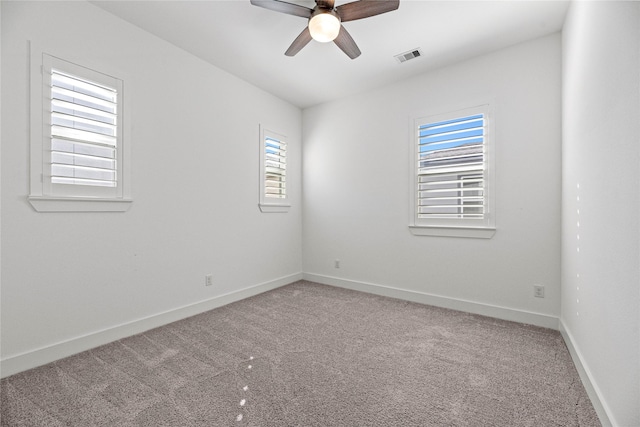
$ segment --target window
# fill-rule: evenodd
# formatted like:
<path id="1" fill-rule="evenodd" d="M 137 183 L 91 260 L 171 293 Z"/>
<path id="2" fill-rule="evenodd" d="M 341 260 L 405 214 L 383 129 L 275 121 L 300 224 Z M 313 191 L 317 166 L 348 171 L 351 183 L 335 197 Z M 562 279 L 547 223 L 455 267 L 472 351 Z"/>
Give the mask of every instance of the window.
<path id="1" fill-rule="evenodd" d="M 287 148 L 286 137 L 277 133 L 261 127 L 260 136 L 260 197 L 259 206 L 262 212 L 287 212 L 290 206 L 288 202 L 287 189 Z"/>
<path id="2" fill-rule="evenodd" d="M 412 184 L 411 229 L 414 234 L 423 235 L 438 235 L 464 237 L 490 237 L 495 233 L 492 194 L 493 189 L 491 167 L 493 166 L 491 158 L 490 110 L 487 104 L 478 107 L 442 114 L 418 118 L 414 122 L 414 134 L 411 141 L 412 163 Z"/>
<path id="3" fill-rule="evenodd" d="M 123 132 L 123 82 L 116 78 L 68 62 L 43 53 L 41 72 L 32 77 L 32 83 L 42 90 L 33 89 L 36 93 L 32 99 L 32 147 L 31 158 L 32 176 L 30 201 L 37 211 L 122 211 L 127 209 L 130 201 L 127 197 L 128 176 L 125 172 L 128 160 L 125 155 Z"/>

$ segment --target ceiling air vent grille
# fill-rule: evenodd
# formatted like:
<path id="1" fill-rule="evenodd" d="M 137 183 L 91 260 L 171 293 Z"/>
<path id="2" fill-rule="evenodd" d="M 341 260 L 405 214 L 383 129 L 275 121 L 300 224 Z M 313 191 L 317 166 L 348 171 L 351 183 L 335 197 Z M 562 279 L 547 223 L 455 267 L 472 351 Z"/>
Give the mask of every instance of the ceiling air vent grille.
<path id="1" fill-rule="evenodd" d="M 402 63 L 415 58 L 422 56 L 422 53 L 419 48 L 416 48 L 416 49 L 396 55 L 395 56 L 399 63 Z"/>

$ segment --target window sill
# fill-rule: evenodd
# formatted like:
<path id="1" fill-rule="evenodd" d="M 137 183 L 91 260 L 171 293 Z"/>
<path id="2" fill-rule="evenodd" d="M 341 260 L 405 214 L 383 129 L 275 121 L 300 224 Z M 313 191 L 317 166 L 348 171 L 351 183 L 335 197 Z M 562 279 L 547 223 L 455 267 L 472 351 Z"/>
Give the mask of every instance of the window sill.
<path id="1" fill-rule="evenodd" d="M 452 237 L 475 238 L 482 238 L 489 239 L 493 237 L 496 231 L 496 227 L 469 227 L 425 226 L 409 226 L 410 231 L 413 235 L 422 236 L 435 236 Z"/>
<path id="2" fill-rule="evenodd" d="M 80 197 L 69 198 L 49 197 L 31 196 L 27 199 L 37 212 L 125 212 L 131 207 L 132 199 L 110 199 L 88 198 L 78 198 Z"/>
<path id="3" fill-rule="evenodd" d="M 288 212 L 291 206 L 292 205 L 286 204 L 270 204 L 260 203 L 259 206 L 261 212 L 266 213 L 284 213 Z"/>

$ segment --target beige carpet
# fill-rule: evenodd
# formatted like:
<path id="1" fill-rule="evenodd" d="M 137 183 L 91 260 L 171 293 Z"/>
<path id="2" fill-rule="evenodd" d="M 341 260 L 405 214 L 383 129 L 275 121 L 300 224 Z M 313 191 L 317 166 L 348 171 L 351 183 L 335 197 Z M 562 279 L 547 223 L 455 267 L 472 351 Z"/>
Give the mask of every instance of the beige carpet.
<path id="1" fill-rule="evenodd" d="M 3 426 L 379 426 L 600 426 L 559 332 L 306 282 L 297 283 L 1 380 Z"/>

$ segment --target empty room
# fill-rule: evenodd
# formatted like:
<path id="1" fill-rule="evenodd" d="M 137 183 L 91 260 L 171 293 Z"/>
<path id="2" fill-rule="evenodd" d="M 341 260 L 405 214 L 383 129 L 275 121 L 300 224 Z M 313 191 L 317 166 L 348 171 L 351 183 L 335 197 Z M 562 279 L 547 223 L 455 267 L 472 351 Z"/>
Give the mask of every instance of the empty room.
<path id="1" fill-rule="evenodd" d="M 29 1 L 0 1 L 1 34 L 0 355 L 1 426 L 640 426 L 640 1 L 265 0 Z"/>

